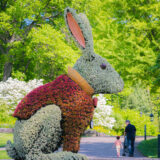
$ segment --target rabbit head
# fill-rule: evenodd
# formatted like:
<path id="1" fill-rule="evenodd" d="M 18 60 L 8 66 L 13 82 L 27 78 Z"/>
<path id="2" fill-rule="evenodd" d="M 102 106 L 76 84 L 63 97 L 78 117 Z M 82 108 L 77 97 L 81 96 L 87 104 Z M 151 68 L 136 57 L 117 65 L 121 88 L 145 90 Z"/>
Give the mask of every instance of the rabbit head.
<path id="1" fill-rule="evenodd" d="M 93 39 L 92 34 L 91 27 L 87 18 L 85 14 L 79 13 L 81 14 L 76 14 L 75 10 L 71 8 L 67 7 L 64 12 L 65 21 L 69 31 L 75 41 L 80 49 L 82 50 L 82 56 L 78 59 L 73 68 L 91 85 L 95 92 L 94 91 L 95 94 L 100 93 L 115 93 L 120 92 L 123 88 L 124 84 L 123 81 L 120 76 L 105 59 L 95 53 L 93 47 Z"/>

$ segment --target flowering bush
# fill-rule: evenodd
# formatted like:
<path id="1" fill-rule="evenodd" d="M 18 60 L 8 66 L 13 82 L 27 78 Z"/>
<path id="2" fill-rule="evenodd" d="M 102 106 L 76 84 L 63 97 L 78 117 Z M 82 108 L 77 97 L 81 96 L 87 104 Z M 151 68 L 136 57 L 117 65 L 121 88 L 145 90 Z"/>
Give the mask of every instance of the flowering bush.
<path id="1" fill-rule="evenodd" d="M 5 100 L 3 101 L 7 101 L 6 102 L 9 107 L 11 112 L 15 108 L 22 98 L 28 93 L 35 88 L 43 84 L 43 80 L 35 80 L 37 79 L 32 80 L 28 81 L 30 82 L 20 81 L 16 79 L 9 78 L 6 82 L 0 82 L 0 99 Z"/>
<path id="2" fill-rule="evenodd" d="M 106 105 L 106 98 L 101 94 L 100 93 L 98 97 L 98 101 L 97 108 L 95 110 L 94 116 L 93 121 L 94 119 L 95 126 L 99 126 L 106 127 L 110 129 L 113 129 L 111 128 L 115 125 L 113 124 L 117 121 L 112 117 L 111 118 L 112 110 L 113 107 L 109 105 Z"/>

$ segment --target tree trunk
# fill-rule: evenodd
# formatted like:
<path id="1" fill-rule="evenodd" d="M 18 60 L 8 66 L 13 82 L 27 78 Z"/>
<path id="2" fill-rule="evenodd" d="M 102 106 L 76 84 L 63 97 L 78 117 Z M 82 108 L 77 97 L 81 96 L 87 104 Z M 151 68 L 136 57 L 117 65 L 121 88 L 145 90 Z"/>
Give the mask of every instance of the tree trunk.
<path id="1" fill-rule="evenodd" d="M 6 62 L 4 66 L 3 77 L 3 81 L 5 81 L 11 76 L 12 70 L 12 63 L 8 62 Z"/>
<path id="2" fill-rule="evenodd" d="M 159 133 L 160 131 L 160 111 L 158 111 L 158 123 Z"/>

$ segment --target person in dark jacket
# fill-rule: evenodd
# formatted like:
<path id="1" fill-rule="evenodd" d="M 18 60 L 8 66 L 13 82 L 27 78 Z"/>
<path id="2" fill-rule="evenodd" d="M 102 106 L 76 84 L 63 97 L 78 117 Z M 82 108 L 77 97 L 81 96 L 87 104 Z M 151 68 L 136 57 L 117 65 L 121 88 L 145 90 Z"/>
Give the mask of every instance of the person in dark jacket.
<path id="1" fill-rule="evenodd" d="M 126 120 L 126 123 L 125 134 L 127 137 L 127 141 L 129 153 L 129 156 L 132 157 L 134 156 L 134 146 L 136 133 L 136 129 L 134 125 L 130 124 L 130 121 L 128 120 Z"/>

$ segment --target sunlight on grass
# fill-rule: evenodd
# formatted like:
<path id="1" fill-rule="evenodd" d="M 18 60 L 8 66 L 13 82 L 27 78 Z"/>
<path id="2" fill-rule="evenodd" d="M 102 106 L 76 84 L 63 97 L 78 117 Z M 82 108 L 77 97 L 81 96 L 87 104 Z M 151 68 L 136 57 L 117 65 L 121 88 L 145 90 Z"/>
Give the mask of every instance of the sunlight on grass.
<path id="1" fill-rule="evenodd" d="M 11 159 L 7 154 L 5 150 L 1 151 L 0 152 L 0 159 Z"/>
<path id="2" fill-rule="evenodd" d="M 5 147 L 7 141 L 9 140 L 13 141 L 13 134 L 9 133 L 0 133 L 0 147 Z"/>

